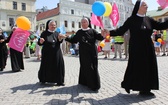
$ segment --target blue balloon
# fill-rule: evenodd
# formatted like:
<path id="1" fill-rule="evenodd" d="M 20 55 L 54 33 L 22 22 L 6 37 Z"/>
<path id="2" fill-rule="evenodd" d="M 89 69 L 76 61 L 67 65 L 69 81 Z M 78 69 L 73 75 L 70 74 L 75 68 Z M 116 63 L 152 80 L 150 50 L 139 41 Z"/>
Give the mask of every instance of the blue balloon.
<path id="1" fill-rule="evenodd" d="M 157 44 L 155 45 L 160 46 L 160 43 L 158 42 L 155 43 Z"/>
<path id="2" fill-rule="evenodd" d="M 105 13 L 106 9 L 104 3 L 100 1 L 97 1 L 93 3 L 92 8 L 93 13 L 97 16 L 101 16 Z"/>
<path id="3" fill-rule="evenodd" d="M 115 43 L 115 40 L 114 39 L 110 40 L 113 42 L 111 43 Z"/>

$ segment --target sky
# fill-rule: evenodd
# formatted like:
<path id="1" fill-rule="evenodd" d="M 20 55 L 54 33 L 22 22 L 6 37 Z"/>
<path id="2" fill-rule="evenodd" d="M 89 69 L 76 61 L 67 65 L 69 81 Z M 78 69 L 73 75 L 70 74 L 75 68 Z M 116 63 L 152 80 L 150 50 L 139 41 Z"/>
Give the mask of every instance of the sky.
<path id="1" fill-rule="evenodd" d="M 57 2 L 58 4 L 59 0 L 36 0 L 36 9 L 40 9 L 44 6 L 47 6 L 48 9 L 52 9 L 56 7 L 57 7 Z M 148 6 L 148 10 L 156 10 L 157 9 L 159 5 L 158 6 L 157 0 L 144 0 L 147 2 Z M 136 0 L 132 0 L 132 1 L 135 5 Z"/>

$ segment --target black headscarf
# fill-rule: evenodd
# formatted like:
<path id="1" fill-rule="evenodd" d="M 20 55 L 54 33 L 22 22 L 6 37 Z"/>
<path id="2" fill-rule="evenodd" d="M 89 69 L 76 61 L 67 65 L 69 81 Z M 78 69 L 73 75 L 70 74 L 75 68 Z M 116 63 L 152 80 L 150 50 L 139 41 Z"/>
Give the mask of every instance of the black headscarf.
<path id="1" fill-rule="evenodd" d="M 87 19 L 89 23 L 88 27 L 91 28 L 93 28 L 91 26 L 91 22 L 90 18 L 86 17 L 82 17 Z"/>
<path id="2" fill-rule="evenodd" d="M 132 13 L 132 16 L 135 16 L 137 13 L 138 12 L 141 1 L 142 0 L 137 0 Z"/>
<path id="3" fill-rule="evenodd" d="M 48 31 L 49 27 L 48 27 L 50 22 L 56 22 L 53 20 L 48 20 L 46 24 L 46 31 Z"/>
<path id="4" fill-rule="evenodd" d="M 48 26 L 51 20 L 48 20 L 46 24 L 46 28 L 45 31 L 46 31 L 50 28 Z"/>

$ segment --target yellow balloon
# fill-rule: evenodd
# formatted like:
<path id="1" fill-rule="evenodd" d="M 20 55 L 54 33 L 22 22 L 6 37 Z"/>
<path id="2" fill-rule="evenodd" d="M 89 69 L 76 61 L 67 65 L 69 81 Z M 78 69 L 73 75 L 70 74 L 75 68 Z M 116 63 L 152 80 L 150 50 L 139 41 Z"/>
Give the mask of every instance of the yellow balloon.
<path id="1" fill-rule="evenodd" d="M 159 38 L 158 37 L 157 42 L 161 43 L 163 41 L 161 40 L 163 39 Z"/>
<path id="2" fill-rule="evenodd" d="M 104 3 L 106 10 L 104 14 L 102 15 L 105 16 L 109 16 L 110 15 L 112 11 L 112 7 L 110 3 L 108 2 L 104 2 Z"/>
<path id="3" fill-rule="evenodd" d="M 110 39 L 110 36 L 108 35 L 107 34 L 106 39 Z"/>
<path id="4" fill-rule="evenodd" d="M 24 16 L 21 16 L 16 19 L 16 24 L 18 28 L 25 30 L 30 30 L 31 26 L 31 23 L 28 18 Z"/>
<path id="5" fill-rule="evenodd" d="M 105 43 L 104 42 L 100 42 L 100 46 L 103 48 L 105 45 Z"/>

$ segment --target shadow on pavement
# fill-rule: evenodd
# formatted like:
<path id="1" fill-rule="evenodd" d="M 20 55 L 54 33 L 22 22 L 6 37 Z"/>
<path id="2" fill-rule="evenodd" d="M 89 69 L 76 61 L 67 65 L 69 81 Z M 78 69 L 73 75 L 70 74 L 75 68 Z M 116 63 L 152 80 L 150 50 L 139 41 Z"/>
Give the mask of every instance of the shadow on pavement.
<path id="1" fill-rule="evenodd" d="M 56 84 L 42 84 L 38 82 L 35 84 L 27 84 L 15 87 L 14 87 L 10 89 L 14 92 L 11 93 L 15 93 L 20 90 L 30 90 L 32 91 L 28 93 L 30 94 L 34 94 L 34 92 L 40 88 L 43 88 L 52 87 Z"/>
<path id="2" fill-rule="evenodd" d="M 149 100 L 154 98 L 156 97 L 143 97 L 136 94 L 133 94 L 127 95 L 119 93 L 120 94 L 115 95 L 117 96 L 112 97 L 99 100 L 97 100 L 93 98 L 87 98 L 79 97 L 75 95 L 76 96 L 71 95 L 73 96 L 69 99 L 65 100 L 58 99 L 54 99 L 50 100 L 47 104 L 46 102 L 47 105 L 49 104 L 53 105 L 55 104 L 62 105 L 66 105 L 70 103 L 73 104 L 71 103 L 75 104 L 79 104 L 83 102 L 81 101 L 85 101 L 85 103 L 87 102 L 91 105 L 104 105 L 102 104 L 107 105 L 105 104 L 112 105 L 130 105 L 135 103 L 138 104 L 140 102 L 144 102 L 142 101 Z"/>

